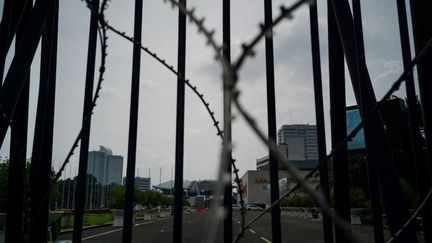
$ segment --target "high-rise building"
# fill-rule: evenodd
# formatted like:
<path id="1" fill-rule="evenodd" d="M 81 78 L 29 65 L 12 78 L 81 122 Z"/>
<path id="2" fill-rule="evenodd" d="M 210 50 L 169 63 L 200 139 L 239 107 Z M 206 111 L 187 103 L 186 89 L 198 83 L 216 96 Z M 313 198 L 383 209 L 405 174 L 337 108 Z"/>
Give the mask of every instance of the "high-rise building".
<path id="1" fill-rule="evenodd" d="M 278 144 L 283 145 L 287 145 L 288 153 L 288 159 L 291 160 L 307 160 L 305 161 L 314 160 L 318 160 L 318 153 L 317 134 L 316 125 L 302 124 L 295 124 L 293 125 L 283 125 L 278 131 Z"/>
<path id="2" fill-rule="evenodd" d="M 100 184 L 105 185 L 116 184 L 121 185 L 122 181 L 123 157 L 119 155 L 114 155 L 110 149 L 100 145 L 100 151 L 90 151 L 88 155 L 88 159 L 87 174 L 93 175 L 96 179 L 98 183 L 102 183 Z"/>
<path id="3" fill-rule="evenodd" d="M 317 166 L 318 162 L 318 151 L 316 127 L 315 125 L 303 124 L 296 124 L 294 125 L 283 125 L 278 131 L 278 143 L 277 147 L 280 153 L 286 155 L 289 161 L 295 165 L 300 170 L 310 170 Z M 267 155 L 257 159 L 256 163 L 257 167 L 257 170 L 269 170 L 269 156 Z M 284 170 L 285 166 L 278 160 L 278 170 Z"/>

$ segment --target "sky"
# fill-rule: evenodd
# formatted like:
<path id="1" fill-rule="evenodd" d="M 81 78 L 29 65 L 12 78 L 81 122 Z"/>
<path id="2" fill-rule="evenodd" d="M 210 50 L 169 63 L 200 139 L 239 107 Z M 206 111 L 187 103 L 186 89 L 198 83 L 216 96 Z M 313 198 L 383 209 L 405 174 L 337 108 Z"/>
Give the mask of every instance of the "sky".
<path id="1" fill-rule="evenodd" d="M 175 148 L 176 98 L 177 77 L 143 51 L 141 59 L 140 94 L 136 168 L 136 176 L 152 176 L 152 185 L 172 179 L 174 166 Z M 53 167 L 57 170 L 65 158 L 80 129 L 82 116 L 90 12 L 81 0 L 60 0 L 56 100 L 54 128 Z M 315 123 L 308 6 L 303 5 L 294 15 L 274 28 L 275 81 L 276 89 L 277 129 L 286 124 Z M 132 59 L 132 44 L 109 31 L 108 50 L 105 79 L 92 119 L 90 150 L 98 150 L 100 145 L 111 148 L 113 153 L 124 157 L 123 175 L 126 171 Z M 395 1 L 362 1 L 363 23 L 367 64 L 377 98 L 381 98 L 402 71 L 402 66 L 396 7 Z M 221 153 L 221 141 L 206 110 L 194 93 L 186 89 L 184 157 L 184 178 L 189 180 L 216 179 Z M 206 43 L 204 36 L 198 33 L 195 25 L 187 21 L 186 76 L 198 89 L 209 103 L 218 120 L 222 122 L 222 97 L 221 66 L 214 60 L 215 53 Z M 167 61 L 170 65 L 177 66 L 177 45 L 178 11 L 162 0 L 144 0 L 142 44 Z M 256 57 L 247 60 L 239 75 L 240 100 L 257 121 L 260 128 L 267 132 L 265 60 L 264 42 L 256 46 Z M 259 24 L 264 18 L 264 1 L 248 0 L 232 0 L 231 5 L 231 35 L 232 61 L 239 56 L 242 43 L 250 41 L 259 31 Z M 256 159 L 267 155 L 268 151 L 234 109 L 233 134 L 233 154 L 241 175 L 256 168 Z M 330 151 L 329 89 L 327 44 L 326 1 L 318 1 L 322 75 L 327 142 L 327 150 Z M 134 0 L 111 0 L 105 16 L 111 25 L 132 37 L 133 33 Z M 198 0 L 188 0 L 188 7 L 195 7 L 197 16 L 205 18 L 205 26 L 215 30 L 215 40 L 222 44 L 222 1 Z M 33 138 L 40 65 L 40 50 L 38 50 L 32 63 L 30 105 L 29 138 Z M 64 176 L 69 177 L 77 173 L 79 148 L 69 163 Z M 273 18 L 279 15 L 279 5 L 289 6 L 293 1 L 273 0 Z M 347 73 L 347 105 L 355 105 L 351 84 Z M 9 141 L 7 136 L 0 151 L 3 159 L 8 157 Z M 32 139 L 28 140 L 28 154 L 31 158 Z M 8 54 L 8 66 L 13 56 L 13 47 Z M 404 98 L 404 88 L 396 94 Z M 100 60 L 98 55 L 97 66 Z"/>

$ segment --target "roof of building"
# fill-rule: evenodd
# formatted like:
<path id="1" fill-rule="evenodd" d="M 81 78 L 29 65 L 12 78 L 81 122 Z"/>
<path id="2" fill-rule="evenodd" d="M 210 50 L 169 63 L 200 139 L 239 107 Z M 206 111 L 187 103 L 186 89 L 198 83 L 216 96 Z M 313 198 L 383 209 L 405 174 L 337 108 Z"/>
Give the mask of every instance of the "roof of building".
<path id="1" fill-rule="evenodd" d="M 173 188 L 175 183 L 174 182 L 173 180 L 168 180 L 170 181 L 167 181 L 157 185 L 153 185 L 154 188 L 160 189 L 164 189 L 171 190 L 171 188 Z M 191 181 L 185 180 L 183 182 L 183 188 L 185 189 L 190 187 L 191 183 Z"/>
<path id="2" fill-rule="evenodd" d="M 190 186 L 190 188 L 189 188 L 191 193 L 197 193 L 197 194 L 215 191 L 217 187 L 217 181 L 213 180 L 201 180 L 197 181 L 193 181 Z"/>
<path id="3" fill-rule="evenodd" d="M 100 150 L 98 151 L 106 153 L 108 155 L 113 155 L 112 150 L 109 148 L 102 145 L 100 145 Z"/>
<path id="4" fill-rule="evenodd" d="M 319 161 L 317 160 L 290 160 L 290 162 L 294 164 L 298 170 L 311 170 L 318 166 Z M 269 160 L 267 159 L 268 160 L 259 161 L 259 163 L 257 163 L 257 169 L 260 170 L 269 170 Z M 279 167 L 279 169 L 284 169 L 284 166 L 280 163 L 278 163 Z"/>

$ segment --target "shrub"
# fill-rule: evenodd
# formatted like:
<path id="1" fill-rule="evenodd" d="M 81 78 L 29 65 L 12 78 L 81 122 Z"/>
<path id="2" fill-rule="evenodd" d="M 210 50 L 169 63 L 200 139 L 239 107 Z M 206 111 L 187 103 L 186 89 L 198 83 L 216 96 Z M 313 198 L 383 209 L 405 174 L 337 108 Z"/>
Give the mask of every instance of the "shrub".
<path id="1" fill-rule="evenodd" d="M 287 198 L 286 198 L 281 202 L 281 206 L 286 207 L 315 207 L 319 205 L 309 196 L 304 195 L 297 195 Z"/>

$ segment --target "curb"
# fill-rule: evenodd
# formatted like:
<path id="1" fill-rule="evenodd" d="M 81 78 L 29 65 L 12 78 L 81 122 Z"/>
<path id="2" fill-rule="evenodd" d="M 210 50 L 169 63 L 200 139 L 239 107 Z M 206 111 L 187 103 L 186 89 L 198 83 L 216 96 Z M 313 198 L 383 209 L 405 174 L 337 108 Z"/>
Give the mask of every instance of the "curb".
<path id="1" fill-rule="evenodd" d="M 98 228 L 113 225 L 113 222 L 109 222 L 107 223 L 96 225 L 86 226 L 82 228 L 84 230 Z M 73 228 L 71 228 L 69 229 L 62 230 L 57 234 L 59 235 L 68 234 L 66 233 L 71 233 L 73 232 Z M 138 221 L 138 220 L 142 220 L 145 218 L 143 217 L 139 217 L 135 219 Z M 151 219 L 153 220 L 149 220 L 147 221 L 152 221 L 156 219 Z"/>

